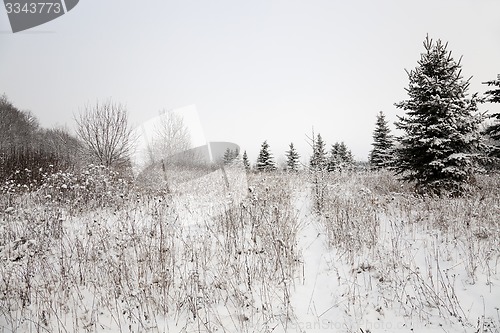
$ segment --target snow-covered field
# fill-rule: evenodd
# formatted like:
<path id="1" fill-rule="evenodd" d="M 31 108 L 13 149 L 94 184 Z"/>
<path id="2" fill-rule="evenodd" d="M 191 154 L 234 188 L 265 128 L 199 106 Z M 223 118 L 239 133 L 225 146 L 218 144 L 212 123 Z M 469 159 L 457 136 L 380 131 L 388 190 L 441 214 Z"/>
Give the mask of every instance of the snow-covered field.
<path id="1" fill-rule="evenodd" d="M 229 174 L 229 181 L 244 184 L 245 193 L 241 193 L 242 186 L 225 187 L 217 172 L 209 182 L 186 182 L 177 192 L 145 191 L 120 185 L 111 186 L 97 198 L 80 189 L 69 192 L 69 175 L 53 181 L 53 187 L 26 194 L 3 194 L 0 200 L 0 332 L 429 332 L 498 332 L 500 328 L 500 180 L 498 175 L 479 178 L 481 190 L 465 198 L 428 198 L 416 196 L 386 173 L 308 175 L 304 174 L 250 174 L 246 180 Z"/>

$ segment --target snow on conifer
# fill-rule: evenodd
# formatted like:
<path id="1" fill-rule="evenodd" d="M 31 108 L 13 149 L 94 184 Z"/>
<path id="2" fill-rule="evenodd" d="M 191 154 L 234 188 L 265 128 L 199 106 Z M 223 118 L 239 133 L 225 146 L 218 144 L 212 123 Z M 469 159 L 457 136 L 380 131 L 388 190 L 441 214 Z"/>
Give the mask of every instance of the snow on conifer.
<path id="1" fill-rule="evenodd" d="M 500 158 L 500 113 L 496 113 L 491 115 L 492 123 L 486 128 L 485 133 L 491 141 L 490 148 L 489 146 L 491 156 L 498 158 Z M 496 80 L 490 81 L 483 83 L 489 85 L 497 88 L 485 92 L 486 102 L 495 103 L 500 103 L 500 73 Z"/>
<path id="2" fill-rule="evenodd" d="M 229 148 L 227 148 L 223 156 L 223 164 L 225 165 L 229 165 L 237 158 L 239 154 L 238 150 L 232 150 Z"/>
<path id="3" fill-rule="evenodd" d="M 274 159 L 270 151 L 270 148 L 267 140 L 262 143 L 258 158 L 257 157 L 256 169 L 259 171 L 272 171 L 276 170 L 276 165 L 274 161 Z"/>
<path id="4" fill-rule="evenodd" d="M 373 140 L 374 140 L 372 144 L 373 148 L 369 156 L 369 160 L 370 164 L 373 169 L 380 169 L 388 167 L 393 158 L 393 146 L 392 137 L 390 133 L 390 129 L 386 120 L 384 114 L 381 110 L 377 116 L 376 125 L 373 135 Z"/>
<path id="5" fill-rule="evenodd" d="M 299 159 L 300 157 L 293 144 L 294 143 L 290 143 L 289 148 L 289 149 L 285 154 L 287 158 L 286 167 L 288 172 L 289 171 L 298 171 L 299 165 Z"/>
<path id="6" fill-rule="evenodd" d="M 435 42 L 427 36 L 424 42 L 425 51 L 418 62 L 418 66 L 408 73 L 409 83 L 407 90 L 410 99 L 395 104 L 397 108 L 407 111 L 404 116 L 399 116 L 395 125 L 405 133 L 398 138 L 398 146 L 396 150 L 395 170 L 405 181 L 415 181 L 418 188 L 426 192 L 440 194 L 444 191 L 452 195 L 460 194 L 473 179 L 475 173 L 479 171 L 478 162 L 483 144 L 479 128 L 484 117 L 478 114 L 477 104 L 478 100 L 477 93 L 468 98 L 469 80 L 462 80 L 460 59 L 457 63 L 447 49 L 447 45 L 438 40 Z"/>
<path id="7" fill-rule="evenodd" d="M 322 170 L 326 169 L 327 165 L 327 154 L 325 150 L 326 145 L 322 138 L 320 134 L 318 133 L 316 140 L 313 140 L 313 154 L 310 160 L 310 166 L 312 170 Z"/>
<path id="8" fill-rule="evenodd" d="M 248 159 L 248 157 L 246 151 L 247 150 L 245 150 L 242 157 L 243 164 L 246 171 L 250 171 L 250 163 Z"/>
<path id="9" fill-rule="evenodd" d="M 354 166 L 354 159 L 351 151 L 347 147 L 344 142 L 337 142 L 333 144 L 331 149 L 330 154 L 328 161 L 328 172 L 336 171 L 351 170 Z"/>

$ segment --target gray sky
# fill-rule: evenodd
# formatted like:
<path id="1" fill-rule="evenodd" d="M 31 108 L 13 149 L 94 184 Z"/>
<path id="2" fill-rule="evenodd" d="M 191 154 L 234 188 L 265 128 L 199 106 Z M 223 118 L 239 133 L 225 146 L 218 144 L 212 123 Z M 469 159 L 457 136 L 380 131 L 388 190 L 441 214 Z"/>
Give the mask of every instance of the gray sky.
<path id="1" fill-rule="evenodd" d="M 339 1 L 335 0 L 254 0 L 168 1 L 82 0 L 75 8 L 60 18 L 22 33 L 11 34 L 5 9 L 0 7 L 0 94 L 5 93 L 18 108 L 33 111 L 44 127 L 61 126 L 74 127 L 73 116 L 87 103 L 110 98 L 127 106 L 133 123 L 138 124 L 158 115 L 159 110 L 196 104 L 207 139 L 211 141 L 230 141 L 239 144 L 254 162 L 262 142 L 267 139 L 274 155 L 279 159 L 293 141 L 304 158 L 311 152 L 304 138 L 313 128 L 321 134 L 329 146 L 337 141 L 345 141 L 358 159 L 366 160 L 370 150 L 376 114 L 382 109 L 392 123 L 401 112 L 392 105 L 406 98 L 405 88 L 409 82 L 404 69 L 414 69 L 423 49 L 422 43 L 427 33 L 433 38 L 449 42 L 449 48 L 457 59 L 462 55 L 463 75 L 472 78 L 470 92 L 483 92 L 487 89 L 481 82 L 494 79 L 500 72 L 500 0 L 422 0 L 418 1 L 382 0 Z M 484 105 L 481 110 L 500 111 L 498 106 Z"/>

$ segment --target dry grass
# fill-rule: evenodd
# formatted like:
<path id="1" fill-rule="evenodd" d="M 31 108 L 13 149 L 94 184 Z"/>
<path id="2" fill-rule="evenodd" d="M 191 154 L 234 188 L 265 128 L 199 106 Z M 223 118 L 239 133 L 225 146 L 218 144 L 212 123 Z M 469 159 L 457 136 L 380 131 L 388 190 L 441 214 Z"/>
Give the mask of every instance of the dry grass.
<path id="1" fill-rule="evenodd" d="M 479 332 L 492 332 L 500 326 L 498 311 L 488 298 L 500 282 L 498 263 L 500 259 L 500 179 L 496 176 L 478 178 L 480 189 L 463 198 L 434 198 L 418 196 L 387 173 L 324 173 L 307 184 L 304 176 L 276 173 L 248 175 L 248 196 L 241 200 L 229 190 L 215 191 L 213 181 L 188 183 L 173 192 L 152 191 L 103 180 L 91 183 L 108 188 L 94 196 L 83 187 L 75 188 L 71 200 L 66 200 L 69 189 L 63 186 L 72 177 L 53 180 L 53 187 L 27 193 L 5 193 L 0 199 L 0 332 L 165 332 L 169 331 L 234 332 L 288 331 L 295 315 L 290 303 L 291 294 L 302 273 L 301 251 L 296 244 L 301 225 L 294 204 L 294 198 L 312 187 L 317 215 L 332 251 L 331 269 L 336 271 L 338 288 L 336 298 L 343 314 L 360 324 L 368 313 L 374 313 L 382 319 L 391 312 L 408 323 L 446 323 Z M 469 304 L 467 294 L 476 292 L 484 294 L 484 304 Z M 200 194 L 205 187 L 214 200 L 212 204 L 201 207 Z M 354 326 L 354 332 L 368 327 Z"/>
<path id="2" fill-rule="evenodd" d="M 222 204 L 211 207 L 213 213 L 193 226 L 185 210 L 180 215 L 172 198 L 131 192 L 124 198 L 117 194 L 117 204 L 84 211 L 75 209 L 72 203 L 39 200 L 40 192 L 21 195 L 10 201 L 12 209 L 1 215 L 0 240 L 2 263 L 0 267 L 0 332 L 79 332 L 102 331 L 140 332 L 189 331 L 265 331 L 271 327 L 286 325 L 289 310 L 289 296 L 298 254 L 295 245 L 297 219 L 291 200 L 292 183 L 285 177 L 269 175 L 253 175 L 250 180 L 252 194 L 238 205 L 222 199 Z"/>
<path id="3" fill-rule="evenodd" d="M 432 323 L 442 321 L 471 328 L 489 320 L 498 329 L 500 322 L 498 311 L 491 302 L 487 305 L 469 304 L 467 293 L 484 292 L 486 297 L 500 282 L 500 273 L 498 267 L 500 256 L 500 178 L 495 175 L 478 178 L 479 189 L 465 197 L 453 198 L 424 197 L 415 195 L 408 186 L 399 184 L 389 173 L 364 174 L 337 174 L 325 179 L 325 190 L 320 217 L 330 244 L 340 259 L 351 267 L 350 272 L 342 277 L 345 281 L 345 297 L 351 301 L 346 303 L 346 311 L 354 318 L 360 320 L 369 308 L 380 313 L 385 309 L 395 311 L 410 322 L 417 321 Z"/>

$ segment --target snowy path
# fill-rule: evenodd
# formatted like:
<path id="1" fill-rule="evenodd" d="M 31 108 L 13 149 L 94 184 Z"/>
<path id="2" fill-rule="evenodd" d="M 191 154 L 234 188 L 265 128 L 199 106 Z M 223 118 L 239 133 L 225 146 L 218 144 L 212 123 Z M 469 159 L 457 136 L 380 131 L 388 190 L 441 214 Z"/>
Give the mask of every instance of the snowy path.
<path id="1" fill-rule="evenodd" d="M 296 200 L 295 205 L 299 212 L 299 218 L 300 228 L 297 241 L 302 253 L 303 268 L 292 292 L 291 302 L 294 309 L 295 318 L 292 322 L 290 331 L 305 332 L 329 332 L 347 329 L 346 324 L 340 321 L 339 310 L 339 278 L 336 270 L 332 265 L 331 250 L 328 250 L 327 239 L 312 211 L 312 201 L 309 193 L 303 191 Z"/>
<path id="2" fill-rule="evenodd" d="M 495 268 L 489 274 L 477 273 L 477 283 L 470 283 L 464 262 L 466 246 L 472 240 L 466 239 L 463 247 L 446 244 L 446 235 L 441 235 L 436 231 L 429 232 L 407 224 L 381 213 L 379 217 L 381 222 L 378 241 L 373 249 L 356 254 L 351 264 L 346 263 L 346 258 L 338 249 L 330 248 L 320 218 L 313 213 L 311 192 L 301 191 L 295 199 L 295 207 L 298 211 L 299 226 L 297 244 L 303 265 L 295 277 L 295 284 L 291 292 L 291 305 L 294 311 L 285 332 L 313 333 L 318 332 L 356 332 L 375 333 L 382 332 L 421 333 L 433 331 L 438 332 L 498 332 L 498 302 L 500 291 L 497 278 L 496 261 L 489 264 Z M 451 307 L 458 307 L 458 311 L 465 316 L 468 323 L 461 324 L 458 319 L 444 311 Z M 387 269 L 397 260 L 404 264 L 391 271 Z M 371 269 L 365 270 L 352 269 L 366 262 Z M 434 294 L 440 296 L 439 303 L 432 303 Z M 416 305 L 405 303 L 397 303 L 408 299 L 414 301 Z M 409 279 L 408 273 L 414 272 L 412 278 L 418 273 L 418 278 Z M 395 295 L 394 291 L 405 293 Z M 433 283 L 432 276 L 438 281 Z M 378 279 L 384 276 L 384 281 Z M 440 304 L 439 310 L 435 304 Z M 454 277 L 449 281 L 448 276 Z"/>

